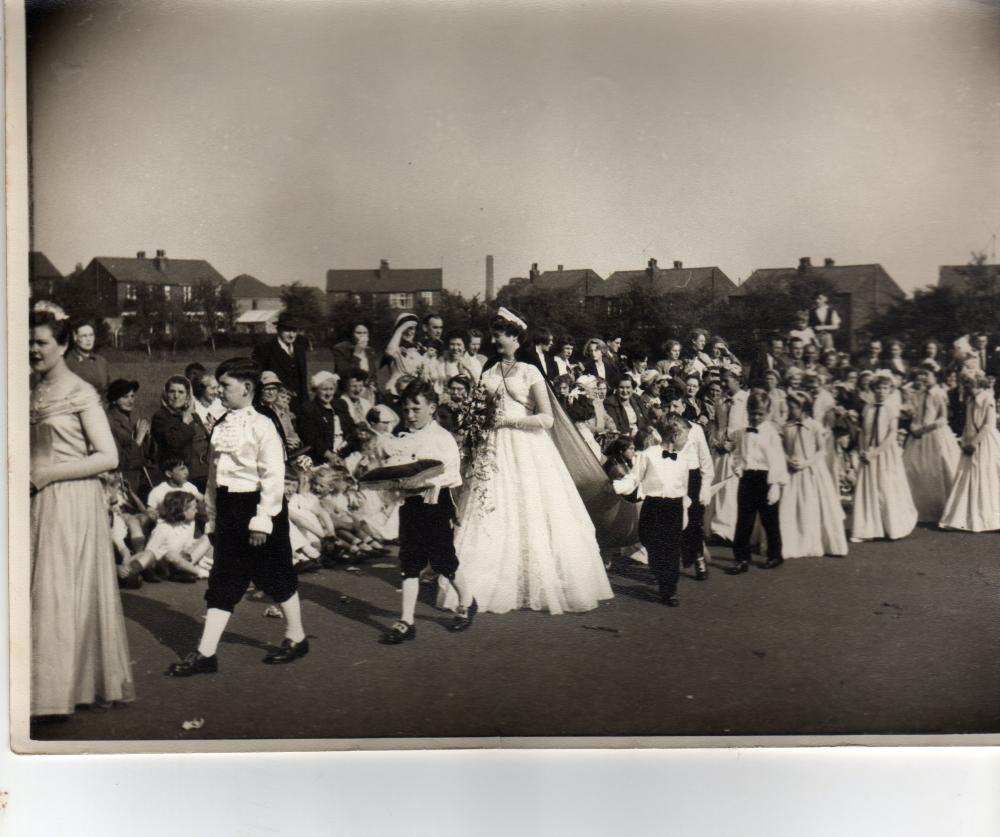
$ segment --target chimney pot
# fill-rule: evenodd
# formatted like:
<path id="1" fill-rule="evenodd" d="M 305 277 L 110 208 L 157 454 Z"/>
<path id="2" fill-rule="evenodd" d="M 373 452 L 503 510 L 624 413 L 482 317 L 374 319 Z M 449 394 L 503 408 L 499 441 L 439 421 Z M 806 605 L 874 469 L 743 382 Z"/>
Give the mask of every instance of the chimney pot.
<path id="1" fill-rule="evenodd" d="M 683 267 L 683 262 L 678 260 L 674 260 L 676 261 L 673 261 L 673 268 L 676 269 L 682 269 Z"/>
<path id="2" fill-rule="evenodd" d="M 160 249 L 156 251 L 156 257 L 159 258 L 164 258 L 165 256 L 165 250 Z"/>
<path id="3" fill-rule="evenodd" d="M 138 251 L 137 254 L 137 259 L 145 259 L 146 257 L 146 251 Z"/>
<path id="4" fill-rule="evenodd" d="M 811 263 L 811 257 L 800 257 L 799 262 L 799 269 L 804 270 L 812 266 Z"/>
<path id="5" fill-rule="evenodd" d="M 562 264 L 558 264 L 560 265 L 557 265 L 557 270 L 560 272 L 562 272 L 564 267 Z"/>
<path id="6" fill-rule="evenodd" d="M 824 266 L 826 267 L 830 267 L 835 266 L 835 260 L 832 258 L 826 257 L 828 258 L 824 258 Z"/>
<path id="7" fill-rule="evenodd" d="M 657 266 L 657 260 L 654 258 L 650 258 L 648 261 L 648 267 L 654 270 Z"/>
<path id="8" fill-rule="evenodd" d="M 380 262 L 380 269 L 388 270 L 389 268 L 389 261 L 386 259 L 381 259 Z"/>

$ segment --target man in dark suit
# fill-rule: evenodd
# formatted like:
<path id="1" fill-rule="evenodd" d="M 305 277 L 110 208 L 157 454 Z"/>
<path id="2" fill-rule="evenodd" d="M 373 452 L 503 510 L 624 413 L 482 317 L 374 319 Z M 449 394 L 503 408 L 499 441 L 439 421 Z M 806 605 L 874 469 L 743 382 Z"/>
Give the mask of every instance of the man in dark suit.
<path id="1" fill-rule="evenodd" d="M 769 371 L 775 371 L 783 381 L 789 366 L 789 362 L 784 350 L 784 339 L 779 335 L 774 335 L 769 341 L 768 346 L 761 357 L 751 366 L 750 381 L 763 381 L 764 374 Z"/>
<path id="2" fill-rule="evenodd" d="M 886 365 L 882 357 L 882 341 L 876 338 L 872 338 L 868 343 L 867 353 L 856 360 L 854 366 L 860 371 L 876 371 L 882 368 Z"/>
<path id="3" fill-rule="evenodd" d="M 645 406 L 639 397 L 635 395 L 632 380 L 627 376 L 620 379 L 613 395 L 608 396 L 604 402 L 605 411 L 614 422 L 617 430 L 622 436 L 633 437 L 637 431 L 645 428 L 649 422 L 648 414 Z"/>
<path id="4" fill-rule="evenodd" d="M 298 416 L 302 404 L 309 399 L 306 348 L 303 341 L 297 339 L 301 330 L 301 324 L 286 313 L 281 313 L 277 323 L 277 335 L 254 347 L 252 355 L 254 361 L 262 371 L 271 371 L 278 375 L 281 382 L 292 394 L 291 408 Z"/>
<path id="5" fill-rule="evenodd" d="M 551 331 L 546 328 L 541 328 L 534 333 L 530 346 L 525 346 L 521 348 L 518 359 L 533 365 L 541 371 L 546 380 L 550 383 L 559 375 L 559 370 L 552 353 L 554 337 Z"/>

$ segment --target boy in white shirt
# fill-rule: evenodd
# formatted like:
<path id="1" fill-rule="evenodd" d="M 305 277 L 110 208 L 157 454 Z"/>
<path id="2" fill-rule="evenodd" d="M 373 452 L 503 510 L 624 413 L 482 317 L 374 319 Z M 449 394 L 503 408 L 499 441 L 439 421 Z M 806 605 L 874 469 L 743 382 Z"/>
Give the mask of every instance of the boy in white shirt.
<path id="1" fill-rule="evenodd" d="M 414 623 L 421 571 L 429 564 L 432 570 L 450 582 L 458 594 L 459 606 L 449 630 L 459 633 L 471 626 L 477 607 L 471 593 L 457 576 L 459 565 L 454 546 L 453 530 L 455 509 L 450 490 L 461 485 L 460 452 L 453 436 L 435 421 L 434 415 L 439 399 L 431 383 L 417 379 L 410 383 L 401 394 L 403 418 L 408 431 L 392 441 L 389 465 L 424 459 L 440 461 L 445 466 L 442 473 L 429 479 L 423 487 L 405 489 L 406 496 L 399 511 L 399 557 L 402 575 L 402 616 L 380 640 L 384 644 L 394 645 L 416 638 Z"/>
<path id="2" fill-rule="evenodd" d="M 159 465 L 161 472 L 165 475 L 165 480 L 152 488 L 147 499 L 147 508 L 158 518 L 163 501 L 167 494 L 173 491 L 184 491 L 195 496 L 200 503 L 205 498 L 192 483 L 188 481 L 189 469 L 184 460 L 178 457 L 167 457 Z"/>
<path id="3" fill-rule="evenodd" d="M 213 428 L 206 496 L 207 534 L 213 539 L 214 559 L 205 596 L 208 607 L 202 636 L 197 650 L 169 666 L 167 676 L 183 677 L 218 671 L 216 650 L 234 608 L 252 583 L 272 597 L 282 610 L 286 631 L 282 646 L 263 657 L 266 664 L 290 663 L 308 654 L 309 644 L 302 623 L 296 576 L 292 564 L 287 504 L 284 498 L 285 447 L 272 421 L 252 408 L 253 395 L 260 379 L 260 369 L 249 358 L 237 358 L 223 362 L 216 372 L 228 414 Z"/>
<path id="4" fill-rule="evenodd" d="M 733 451 L 733 468 L 739 479 L 737 498 L 738 511 L 733 548 L 736 565 L 726 571 L 732 576 L 748 572 L 750 563 L 750 539 L 758 513 L 767 537 L 767 560 L 763 568 L 774 569 L 783 563 L 778 507 L 782 487 L 788 480 L 786 456 L 779 431 L 766 417 L 770 408 L 770 400 L 764 392 L 754 392 L 747 400 L 748 426 L 740 432 Z"/>
<path id="5" fill-rule="evenodd" d="M 687 512 L 687 520 L 682 539 L 682 565 L 686 567 L 695 566 L 696 578 L 699 582 L 708 578 L 708 570 L 705 555 L 704 530 L 703 525 L 705 509 L 710 499 L 712 481 L 714 477 L 714 464 L 705 434 L 700 424 L 688 423 L 687 439 L 680 453 L 687 459 L 689 471 L 687 495 L 690 502 Z M 665 397 L 667 413 L 681 418 L 685 407 L 683 395 L 675 391 Z"/>
<path id="6" fill-rule="evenodd" d="M 682 535 L 684 527 L 684 500 L 688 491 L 689 469 L 688 457 L 681 453 L 688 438 L 688 422 L 681 417 L 672 415 L 666 418 L 660 428 L 662 444 L 652 445 L 636 454 L 631 473 L 614 483 L 616 492 L 627 495 L 635 491 L 638 499 L 643 499 L 638 528 L 639 539 L 649 555 L 649 566 L 657 580 L 661 603 L 669 607 L 678 607 L 679 603 L 676 593 L 680 570 Z"/>

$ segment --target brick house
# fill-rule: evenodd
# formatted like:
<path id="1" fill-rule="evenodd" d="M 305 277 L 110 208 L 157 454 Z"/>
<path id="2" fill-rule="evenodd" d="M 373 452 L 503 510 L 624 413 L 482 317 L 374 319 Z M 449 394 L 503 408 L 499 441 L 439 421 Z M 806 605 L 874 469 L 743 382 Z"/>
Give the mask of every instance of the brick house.
<path id="1" fill-rule="evenodd" d="M 847 350 L 853 352 L 857 350 L 869 322 L 889 309 L 895 303 L 905 298 L 906 294 L 880 264 L 838 265 L 831 259 L 825 259 L 822 266 L 813 266 L 809 257 L 803 257 L 797 267 L 755 270 L 731 297 L 735 299 L 750 290 L 784 287 L 806 276 L 825 280 L 834 289 L 829 302 L 838 312 L 841 318 L 841 334 L 847 335 Z M 838 346 L 842 347 L 842 341 L 838 338 Z"/>
<path id="2" fill-rule="evenodd" d="M 145 251 L 138 252 L 135 258 L 113 257 L 94 257 L 84 270 L 79 279 L 95 296 L 109 316 L 122 314 L 127 317 L 141 286 L 151 287 L 165 299 L 190 302 L 196 287 L 205 282 L 220 287 L 226 283 L 224 277 L 205 260 L 185 259 L 168 259 L 164 250 L 157 250 L 155 258 L 147 258 Z"/>
<path id="3" fill-rule="evenodd" d="M 537 263 L 533 263 L 527 277 L 514 277 L 509 280 L 508 293 L 513 304 L 517 305 L 518 301 L 528 299 L 533 294 L 550 292 L 564 294 L 573 297 L 581 311 L 587 309 L 590 299 L 600 292 L 605 283 L 605 279 L 593 270 L 588 268 L 567 270 L 560 264 L 555 270 L 539 271 Z"/>
<path id="4" fill-rule="evenodd" d="M 43 252 L 29 252 L 29 293 L 32 298 L 39 296 L 50 296 L 54 294 L 65 278 Z"/>
<path id="5" fill-rule="evenodd" d="M 660 268 L 656 259 L 650 258 L 644 270 L 626 270 L 613 272 L 600 289 L 594 293 L 594 308 L 604 314 L 613 316 L 621 312 L 621 300 L 637 286 L 658 297 L 693 291 L 706 291 L 721 298 L 727 298 L 737 291 L 737 285 L 718 267 L 685 267 L 681 261 L 674 261 L 672 268 Z"/>
<path id="6" fill-rule="evenodd" d="M 412 311 L 419 301 L 432 308 L 437 307 L 440 303 L 443 286 L 443 272 L 441 268 L 391 268 L 387 259 L 381 261 L 378 269 L 332 269 L 327 272 L 326 294 L 328 311 L 338 303 L 353 301 L 357 304 L 371 306 L 383 301 L 393 310 Z"/>

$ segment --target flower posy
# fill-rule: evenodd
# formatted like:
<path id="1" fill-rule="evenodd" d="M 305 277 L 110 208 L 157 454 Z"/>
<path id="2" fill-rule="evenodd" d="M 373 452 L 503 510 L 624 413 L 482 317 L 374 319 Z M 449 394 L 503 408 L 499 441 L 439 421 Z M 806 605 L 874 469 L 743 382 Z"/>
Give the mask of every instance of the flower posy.
<path id="1" fill-rule="evenodd" d="M 495 453 L 494 436 L 490 433 L 496 426 L 498 416 L 499 396 L 482 384 L 477 384 L 470 392 L 469 396 L 461 405 L 456 416 L 457 431 L 460 440 L 465 473 L 476 497 L 479 512 L 485 514 L 492 510 L 488 489 L 490 477 L 497 469 Z"/>

